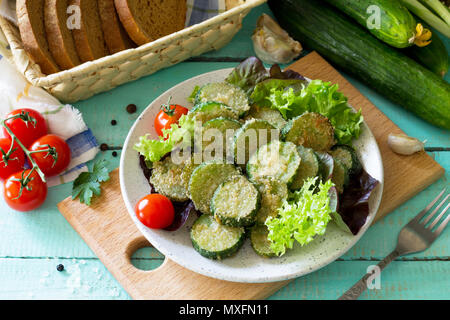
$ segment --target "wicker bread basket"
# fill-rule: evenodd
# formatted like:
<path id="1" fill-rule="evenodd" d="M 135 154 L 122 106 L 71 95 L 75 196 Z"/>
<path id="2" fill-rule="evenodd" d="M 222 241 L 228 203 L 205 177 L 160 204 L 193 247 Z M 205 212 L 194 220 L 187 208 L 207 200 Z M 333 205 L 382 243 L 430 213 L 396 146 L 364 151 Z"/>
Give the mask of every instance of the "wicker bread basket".
<path id="1" fill-rule="evenodd" d="M 71 103 L 88 98 L 98 93 L 107 91 L 120 85 L 140 78 L 187 59 L 191 57 L 200 55 L 211 50 L 216 50 L 226 45 L 241 28 L 243 19 L 252 8 L 265 2 L 267 0 L 248 0 L 243 3 L 210 19 L 136 48 L 119 52 L 94 61 L 87 62 L 74 68 L 46 76 L 41 71 L 39 66 L 30 59 L 23 49 L 19 32 L 17 27 L 6 19 L 0 17 L 0 26 L 9 44 L 12 54 L 10 58 L 30 83 L 35 86 L 44 88 L 63 103 Z"/>

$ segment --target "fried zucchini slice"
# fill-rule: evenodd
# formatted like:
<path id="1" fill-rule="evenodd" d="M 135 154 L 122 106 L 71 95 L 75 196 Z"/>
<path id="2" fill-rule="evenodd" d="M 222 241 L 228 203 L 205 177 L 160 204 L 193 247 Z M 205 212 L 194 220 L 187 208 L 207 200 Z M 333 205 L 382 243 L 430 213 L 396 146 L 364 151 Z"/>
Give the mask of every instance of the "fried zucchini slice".
<path id="1" fill-rule="evenodd" d="M 253 154 L 247 164 L 247 173 L 250 179 L 254 182 L 256 178 L 263 176 L 271 176 L 287 184 L 291 182 L 296 174 L 300 164 L 301 160 L 300 156 L 297 150 L 297 146 L 290 142 L 283 142 L 278 140 L 274 140 L 268 144 L 263 146 L 257 150 L 257 152 Z"/>
<path id="2" fill-rule="evenodd" d="M 246 118 L 245 117 L 246 120 L 257 119 L 264 120 L 268 122 L 276 128 L 280 130 L 287 124 L 287 122 L 283 117 L 281 113 L 277 110 L 273 109 L 269 107 L 263 107 L 256 105 L 252 105 L 248 114 Z"/>
<path id="3" fill-rule="evenodd" d="M 200 103 L 212 101 L 219 102 L 225 104 L 234 110 L 240 117 L 244 117 L 250 108 L 248 97 L 246 93 L 240 88 L 229 83 L 225 82 L 220 82 L 218 83 L 211 83 L 207 84 L 200 88 L 196 95 L 195 102 Z"/>
<path id="4" fill-rule="evenodd" d="M 361 172 L 362 168 L 361 162 L 360 162 L 356 152 L 353 147 L 346 145 L 338 145 L 333 147 L 330 153 L 334 158 L 339 160 L 346 166 L 348 170 L 350 175 L 355 175 Z"/>
<path id="5" fill-rule="evenodd" d="M 348 185 L 349 181 L 349 175 L 347 167 L 338 159 L 334 159 L 334 167 L 331 180 L 335 185 L 337 190 L 340 194 L 344 192 L 345 187 Z"/>
<path id="6" fill-rule="evenodd" d="M 235 163 L 244 169 L 249 159 L 256 151 L 260 147 L 275 139 L 278 139 L 279 131 L 266 120 L 253 119 L 252 120 L 246 121 L 242 127 L 236 131 L 233 148 L 235 159 Z"/>
<path id="7" fill-rule="evenodd" d="M 196 166 L 193 162 L 191 158 L 179 164 L 175 164 L 172 160 L 172 157 L 169 156 L 161 161 L 155 162 L 153 164 L 153 170 L 150 178 L 150 182 L 154 187 L 156 191 L 174 201 L 181 202 L 189 200 L 189 195 L 188 188 L 191 175 Z"/>
<path id="8" fill-rule="evenodd" d="M 254 224 L 256 215 L 260 206 L 260 194 L 254 185 L 244 176 L 234 176 L 219 186 L 215 192 L 211 202 L 211 211 L 219 222 L 224 225 L 236 227 L 247 227 Z"/>
<path id="9" fill-rule="evenodd" d="M 245 239 L 245 228 L 231 227 L 220 224 L 212 215 L 201 215 L 194 223 L 191 229 L 190 234 L 191 239 L 194 249 L 203 256 L 210 259 L 221 260 L 235 254 L 241 247 Z"/>
<path id="10" fill-rule="evenodd" d="M 293 190 L 298 190 L 303 186 L 304 182 L 307 178 L 316 177 L 319 173 L 319 161 L 317 156 L 313 150 L 309 148 L 306 148 L 302 146 L 298 146 L 297 149 L 301 158 L 301 162 L 297 173 L 293 179 L 292 183 L 289 187 Z"/>
<path id="11" fill-rule="evenodd" d="M 299 146 L 303 146 L 318 151 L 327 151 L 336 144 L 334 133 L 334 129 L 328 118 L 325 117 L 317 113 L 307 112 L 293 119 L 283 128 L 282 135 L 284 140 L 291 142 Z"/>
<path id="12" fill-rule="evenodd" d="M 273 177 L 269 176 L 259 176 L 261 177 L 256 177 L 254 183 L 259 192 L 261 196 L 261 205 L 256 216 L 256 224 L 264 224 L 268 217 L 276 217 L 278 214 L 278 210 L 281 206 L 283 202 L 287 199 L 288 195 L 288 189 L 287 184 L 280 181 Z"/>
<path id="13" fill-rule="evenodd" d="M 270 247 L 271 243 L 268 239 L 268 235 L 269 231 L 265 225 L 254 225 L 250 230 L 250 235 L 251 245 L 254 251 L 259 255 L 265 257 L 273 257 L 277 255 L 272 251 Z"/>
<path id="14" fill-rule="evenodd" d="M 212 161 L 203 163 L 194 170 L 190 178 L 188 189 L 192 200 L 197 210 L 198 210 L 205 214 L 211 214 L 210 206 L 212 198 L 217 188 L 225 181 L 233 176 L 242 174 L 234 165 Z"/>
<path id="15" fill-rule="evenodd" d="M 239 118 L 237 112 L 228 106 L 222 103 L 214 102 L 206 102 L 199 104 L 195 105 L 193 109 L 190 110 L 189 115 L 190 117 L 194 117 L 195 121 L 199 121 L 203 124 L 209 120 L 221 117 L 233 119 L 237 120 Z"/>
<path id="16" fill-rule="evenodd" d="M 223 158 L 228 160 L 228 156 L 230 161 L 230 162 L 234 162 L 234 157 L 233 146 L 234 136 L 237 130 L 243 126 L 239 121 L 227 118 L 220 117 L 210 120 L 203 124 L 203 151 L 208 150 L 208 146 L 215 142 L 215 138 L 210 140 L 211 136 L 208 133 L 209 131 L 212 135 L 220 133 L 223 138 L 222 142 Z M 214 152 L 212 152 L 212 156 L 215 156 Z M 208 130 L 218 130 L 216 131 L 210 131 Z"/>

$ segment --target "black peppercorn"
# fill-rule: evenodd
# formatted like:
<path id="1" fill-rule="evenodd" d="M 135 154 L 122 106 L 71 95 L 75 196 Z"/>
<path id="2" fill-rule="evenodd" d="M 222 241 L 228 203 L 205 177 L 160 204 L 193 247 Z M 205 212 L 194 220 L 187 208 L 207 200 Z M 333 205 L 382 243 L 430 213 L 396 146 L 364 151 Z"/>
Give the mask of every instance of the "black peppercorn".
<path id="1" fill-rule="evenodd" d="M 117 157 L 117 155 L 118 155 L 116 151 L 113 151 L 112 154 L 113 157 Z"/>
<path id="2" fill-rule="evenodd" d="M 126 108 L 127 112 L 131 114 L 136 112 L 137 110 L 137 106 L 134 104 L 129 104 Z"/>
<path id="3" fill-rule="evenodd" d="M 62 272 L 64 269 L 64 265 L 60 264 L 58 265 L 57 265 L 56 269 L 58 270 L 56 271 Z"/>
<path id="4" fill-rule="evenodd" d="M 102 143 L 100 146 L 100 150 L 103 151 L 105 151 L 109 149 L 109 147 L 106 143 Z"/>
<path id="5" fill-rule="evenodd" d="M 111 123 L 111 125 L 115 126 L 116 124 L 117 126 L 117 121 L 116 120 L 112 120 Z"/>

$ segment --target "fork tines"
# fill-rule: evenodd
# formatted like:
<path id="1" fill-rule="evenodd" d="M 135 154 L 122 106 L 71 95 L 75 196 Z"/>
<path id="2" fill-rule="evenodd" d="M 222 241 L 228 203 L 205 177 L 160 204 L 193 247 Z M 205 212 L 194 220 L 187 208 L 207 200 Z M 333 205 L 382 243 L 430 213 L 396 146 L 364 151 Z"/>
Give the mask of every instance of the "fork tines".
<path id="1" fill-rule="evenodd" d="M 447 211 L 450 207 L 450 203 L 448 203 L 449 197 L 450 199 L 450 194 L 447 194 L 444 198 L 434 209 L 430 214 L 429 212 L 433 207 L 441 198 L 446 192 L 446 188 L 444 188 L 436 198 L 423 210 L 413 219 L 415 223 L 420 223 L 423 227 L 427 227 L 427 229 L 431 231 L 438 223 L 444 216 Z M 450 215 L 448 215 L 440 224 L 434 233 L 437 237 L 441 233 L 450 221 Z M 444 206 L 446 204 L 447 204 L 443 210 L 435 217 L 440 208 Z M 433 217 L 434 219 L 429 226 L 427 226 Z M 421 222 L 420 220 L 426 216 L 426 218 Z"/>

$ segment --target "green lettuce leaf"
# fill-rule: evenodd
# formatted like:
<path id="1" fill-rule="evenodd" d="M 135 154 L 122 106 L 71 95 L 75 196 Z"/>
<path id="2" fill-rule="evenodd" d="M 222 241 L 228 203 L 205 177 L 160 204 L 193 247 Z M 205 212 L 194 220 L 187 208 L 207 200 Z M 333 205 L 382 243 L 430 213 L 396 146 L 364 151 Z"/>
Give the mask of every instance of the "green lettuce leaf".
<path id="1" fill-rule="evenodd" d="M 287 113 L 290 109 L 290 97 L 283 97 L 281 100 L 277 95 L 273 95 L 272 92 L 284 92 L 288 88 L 293 92 L 301 91 L 306 85 L 305 80 L 293 79 L 269 79 L 259 83 L 255 86 L 254 90 L 251 95 L 252 102 L 260 106 L 265 107 L 272 107 L 280 111 L 284 118 L 287 119 Z M 295 97 L 294 93 L 291 97 Z M 276 99 L 273 101 L 270 99 Z"/>
<path id="2" fill-rule="evenodd" d="M 185 115 L 182 115 L 179 120 L 179 124 L 172 124 L 171 128 L 163 131 L 164 137 L 159 137 L 159 139 L 149 139 L 149 135 L 141 136 L 138 143 L 134 144 L 134 149 L 144 156 L 146 161 L 155 162 L 160 160 L 165 155 L 170 152 L 181 143 L 188 145 L 190 145 L 194 132 L 194 128 L 195 122 L 193 118 Z"/>
<path id="3" fill-rule="evenodd" d="M 286 249 L 291 249 L 296 241 L 302 246 L 311 242 L 315 236 L 324 234 L 329 221 L 331 220 L 332 209 L 330 203 L 329 191 L 334 186 L 330 179 L 326 183 L 318 182 L 318 177 L 307 179 L 301 189 L 290 194 L 289 198 L 284 202 L 279 210 L 277 217 L 269 217 L 265 223 L 269 231 L 268 238 L 271 243 L 271 248 L 274 253 L 280 256 L 286 253 Z"/>
<path id="4" fill-rule="evenodd" d="M 187 99 L 189 102 L 194 103 L 198 92 L 201 88 L 201 87 L 197 85 L 198 86 L 195 86 L 191 94 Z"/>
<path id="5" fill-rule="evenodd" d="M 288 119 L 298 116 L 307 111 L 321 114 L 329 119 L 335 129 L 335 134 L 337 141 L 341 144 L 349 144 L 353 138 L 358 138 L 360 134 L 363 118 L 360 111 L 356 112 L 348 105 L 348 100 L 342 93 L 338 91 L 339 88 L 337 84 L 333 85 L 329 82 L 324 82 L 320 80 L 312 80 L 309 85 L 300 90 L 288 86 L 282 87 L 275 83 L 269 88 L 265 88 L 265 94 L 269 89 L 270 93 L 265 98 L 269 103 L 270 107 L 278 110 Z"/>

